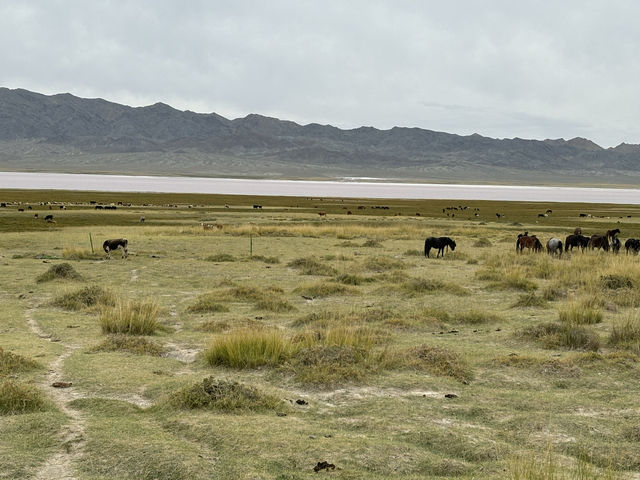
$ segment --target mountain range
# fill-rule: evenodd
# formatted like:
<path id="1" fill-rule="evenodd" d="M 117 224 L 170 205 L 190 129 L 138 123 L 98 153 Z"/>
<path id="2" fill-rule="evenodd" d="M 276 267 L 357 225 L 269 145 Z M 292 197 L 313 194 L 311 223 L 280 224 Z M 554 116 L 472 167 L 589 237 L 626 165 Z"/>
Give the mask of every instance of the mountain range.
<path id="1" fill-rule="evenodd" d="M 132 107 L 98 99 L 80 98 L 67 93 L 49 96 L 21 89 L 0 88 L 0 170 L 234 177 L 303 178 L 374 177 L 403 180 L 470 182 L 595 184 L 636 184 L 640 176 L 640 145 L 622 144 L 614 148 L 603 148 L 585 138 L 535 140 L 519 139 L 495 139 L 476 134 L 465 136 L 416 128 L 395 127 L 388 130 L 365 127 L 346 129 L 312 123 L 305 125 L 255 114 L 232 120 L 214 113 L 204 114 L 178 110 L 162 103 L 141 107 Z"/>

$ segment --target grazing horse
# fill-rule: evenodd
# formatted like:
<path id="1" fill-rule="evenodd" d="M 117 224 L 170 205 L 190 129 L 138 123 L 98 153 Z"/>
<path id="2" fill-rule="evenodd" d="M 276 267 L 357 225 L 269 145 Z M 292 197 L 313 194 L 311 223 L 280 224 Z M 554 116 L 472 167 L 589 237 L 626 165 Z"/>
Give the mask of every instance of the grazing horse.
<path id="1" fill-rule="evenodd" d="M 625 245 L 625 249 L 627 254 L 629 254 L 629 250 L 632 250 L 633 253 L 637 255 L 640 250 L 640 240 L 638 239 L 630 238 L 626 240 Z"/>
<path id="2" fill-rule="evenodd" d="M 592 235 L 587 246 L 591 249 L 597 249 L 601 248 L 605 251 L 609 252 L 609 242 L 606 236 L 602 235 Z"/>
<path id="3" fill-rule="evenodd" d="M 573 234 L 576 235 L 582 235 L 582 231 L 581 227 L 576 227 L 574 230 Z"/>
<path id="4" fill-rule="evenodd" d="M 616 228 L 617 229 L 609 230 L 607 231 L 605 236 L 606 236 L 607 239 L 613 239 L 616 235 L 620 233 L 620 230 Z"/>
<path id="5" fill-rule="evenodd" d="M 519 234 L 516 243 L 516 252 L 522 253 L 523 248 L 527 248 L 536 252 L 542 251 L 542 245 L 538 238 L 535 235 L 529 236 L 526 234 L 529 232 L 525 232 L 525 235 Z"/>
<path id="6" fill-rule="evenodd" d="M 617 254 L 619 251 L 621 247 L 621 242 L 616 236 L 612 237 L 610 244 L 610 247 L 613 253 Z"/>
<path id="7" fill-rule="evenodd" d="M 110 253 L 112 250 L 116 250 L 121 247 L 123 251 L 122 258 L 126 258 L 128 254 L 127 248 L 128 246 L 128 240 L 124 238 L 118 239 L 112 239 L 106 240 L 103 244 L 103 248 L 107 255 L 107 259 L 112 258 Z"/>
<path id="8" fill-rule="evenodd" d="M 573 247 L 579 247 L 583 251 L 588 245 L 590 238 L 579 234 L 574 234 L 566 237 L 565 242 L 565 252 L 570 251 L 568 250 L 573 250 Z"/>
<path id="9" fill-rule="evenodd" d="M 444 252 L 447 247 L 450 247 L 453 252 L 456 247 L 456 243 L 451 238 L 447 237 L 428 237 L 425 241 L 424 252 L 425 256 L 429 259 L 429 253 L 432 248 L 438 248 L 437 257 L 441 255 L 444 256 Z"/>
<path id="10" fill-rule="evenodd" d="M 562 255 L 562 251 L 563 247 L 562 241 L 558 238 L 552 237 L 554 238 L 549 239 L 546 245 L 547 251 L 550 255 L 558 254 L 560 256 Z"/>

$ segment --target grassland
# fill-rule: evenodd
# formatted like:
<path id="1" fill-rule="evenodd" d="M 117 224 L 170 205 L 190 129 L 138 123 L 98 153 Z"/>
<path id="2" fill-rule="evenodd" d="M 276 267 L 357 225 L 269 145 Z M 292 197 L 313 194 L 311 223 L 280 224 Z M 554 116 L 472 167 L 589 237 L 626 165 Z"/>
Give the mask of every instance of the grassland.
<path id="1" fill-rule="evenodd" d="M 563 238 L 579 225 L 586 235 L 620 227 L 621 238 L 640 237 L 640 206 L 436 201 L 399 201 L 60 192 L 1 191 L 0 218 L 0 478 L 159 479 L 304 479 L 327 475 L 343 479 L 430 478 L 555 479 L 640 478 L 640 382 L 640 257 L 576 251 L 556 259 L 544 254 L 515 254 L 515 236 L 521 231 Z M 459 247 L 439 260 L 420 255 L 425 236 L 452 236 Z M 127 237 L 130 257 L 105 260 L 100 247 L 105 238 Z M 91 202 L 117 205 L 116 210 L 95 210 Z M 336 467 L 315 472 L 313 467 L 323 460 Z M 45 223 L 41 217 L 52 212 L 56 223 Z"/>

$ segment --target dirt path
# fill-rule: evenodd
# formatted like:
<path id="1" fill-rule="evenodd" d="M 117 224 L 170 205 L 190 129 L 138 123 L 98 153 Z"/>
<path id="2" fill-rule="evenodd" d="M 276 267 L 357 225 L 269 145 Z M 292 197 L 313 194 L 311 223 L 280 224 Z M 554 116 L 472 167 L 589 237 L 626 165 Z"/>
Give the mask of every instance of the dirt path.
<path id="1" fill-rule="evenodd" d="M 85 442 L 85 422 L 80 413 L 69 406 L 70 402 L 78 397 L 73 393 L 73 388 L 56 388 L 51 385 L 55 382 L 64 381 L 63 372 L 64 362 L 80 346 L 57 342 L 64 347 L 64 351 L 49 365 L 48 373 L 39 384 L 42 389 L 62 412 L 69 418 L 69 422 L 65 425 L 59 435 L 60 451 L 51 456 L 33 478 L 37 480 L 56 479 L 68 480 L 75 479 L 73 464 L 80 458 Z M 32 315 L 32 309 L 28 308 L 25 313 L 26 320 L 32 332 L 42 339 L 53 341 L 51 335 L 44 332 Z"/>

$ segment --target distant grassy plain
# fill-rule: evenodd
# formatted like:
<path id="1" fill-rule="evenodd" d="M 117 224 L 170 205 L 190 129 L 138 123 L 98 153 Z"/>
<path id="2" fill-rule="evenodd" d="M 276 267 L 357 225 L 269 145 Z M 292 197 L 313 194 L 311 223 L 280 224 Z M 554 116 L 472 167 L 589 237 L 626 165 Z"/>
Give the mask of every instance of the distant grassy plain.
<path id="1" fill-rule="evenodd" d="M 640 236 L 640 206 L 463 201 L 415 201 L 0 190 L 0 258 L 0 466 L 0 478 L 51 478 L 66 474 L 82 479 L 194 479 L 225 478 L 306 479 L 325 475 L 346 479 L 426 478 L 553 479 L 637 478 L 640 474 L 640 382 L 640 257 L 597 252 L 574 252 L 555 259 L 545 254 L 515 254 L 515 235 L 526 230 L 545 241 L 553 235 L 563 239 L 579 225 L 586 235 L 619 227 L 622 239 Z M 424 237 L 444 235 L 454 238 L 459 246 L 440 260 L 422 256 Z M 100 245 L 106 238 L 128 238 L 130 257 L 106 261 Z M 51 268 L 68 263 L 79 278 L 59 278 Z M 52 381 L 72 382 L 68 388 L 51 388 Z M 117 206 L 115 210 L 96 210 L 92 203 Z M 148 335 L 132 335 L 140 321 Z M 313 470 L 323 460 L 336 469 Z M 53 213 L 55 224 L 42 220 Z"/>

